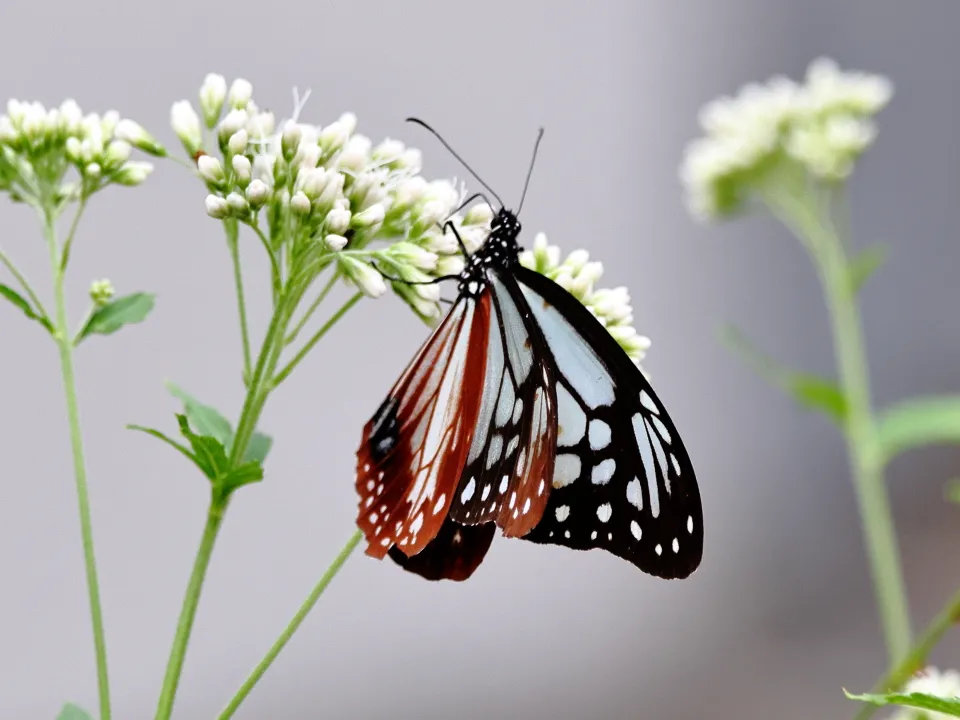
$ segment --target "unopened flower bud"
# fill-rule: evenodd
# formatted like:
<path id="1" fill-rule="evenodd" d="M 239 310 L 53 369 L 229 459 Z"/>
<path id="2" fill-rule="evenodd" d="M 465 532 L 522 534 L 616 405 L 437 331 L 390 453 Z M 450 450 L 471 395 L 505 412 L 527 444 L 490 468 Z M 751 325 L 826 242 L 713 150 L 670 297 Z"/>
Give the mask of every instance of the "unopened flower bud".
<path id="1" fill-rule="evenodd" d="M 206 211 L 209 216 L 216 219 L 224 219 L 229 213 L 229 207 L 226 200 L 218 195 L 211 194 L 206 197 L 205 202 Z"/>
<path id="2" fill-rule="evenodd" d="M 89 291 L 89 296 L 96 307 L 101 307 L 107 304 L 114 295 L 115 291 L 109 279 L 92 281 Z"/>
<path id="3" fill-rule="evenodd" d="M 352 226 L 358 228 L 370 228 L 383 222 L 385 215 L 385 210 L 382 204 L 376 204 L 353 216 L 351 222 Z"/>
<path id="4" fill-rule="evenodd" d="M 113 181 L 120 185 L 129 186 L 135 186 L 141 184 L 153 170 L 153 164 L 146 162 L 126 162 L 113 177 Z"/>
<path id="5" fill-rule="evenodd" d="M 311 211 L 311 204 L 310 200 L 304 192 L 298 190 L 291 198 L 290 203 L 290 207 L 293 212 L 298 215 L 305 216 Z"/>
<path id="6" fill-rule="evenodd" d="M 237 192 L 232 192 L 227 195 L 226 201 L 231 214 L 241 217 L 246 216 L 249 212 L 250 208 L 245 196 Z"/>
<path id="7" fill-rule="evenodd" d="M 249 138 L 248 132 L 244 129 L 241 129 L 229 137 L 227 145 L 231 154 L 236 155 L 242 155 L 247 149 Z"/>
<path id="8" fill-rule="evenodd" d="M 202 133 L 199 118 L 189 101 L 183 100 L 174 103 L 171 109 L 171 124 L 174 131 L 188 153 L 192 156 L 202 147 Z"/>
<path id="9" fill-rule="evenodd" d="M 221 184 L 225 178 L 224 171 L 218 159 L 208 155 L 201 155 L 197 161 L 197 166 L 198 172 L 203 179 L 212 184 Z"/>
<path id="10" fill-rule="evenodd" d="M 252 97 L 253 89 L 252 84 L 248 81 L 241 78 L 237 78 L 232 83 L 229 90 L 227 101 L 231 108 L 238 109 L 245 108 L 249 103 Z"/>
<path id="11" fill-rule="evenodd" d="M 264 205 L 268 199 L 270 194 L 270 189 L 261 179 L 253 179 L 247 187 L 245 193 L 249 203 L 254 209 L 258 209 Z"/>
<path id="12" fill-rule="evenodd" d="M 118 121 L 113 132 L 114 137 L 118 139 L 126 142 L 142 151 L 155 156 L 166 156 L 166 149 L 149 133 L 141 126 L 137 123 L 129 119 L 123 119 Z M 104 133 L 109 137 L 109 133 Z"/>
<path id="13" fill-rule="evenodd" d="M 324 239 L 330 249 L 336 251 L 342 250 L 347 244 L 348 240 L 345 236 L 338 234 L 327 234 Z"/>
<path id="14" fill-rule="evenodd" d="M 342 235 L 350 227 L 351 217 L 351 212 L 347 209 L 343 209 L 338 207 L 334 207 L 327 213 L 325 221 L 325 227 L 328 232 L 338 235 Z"/>
<path id="15" fill-rule="evenodd" d="M 225 78 L 218 74 L 211 73 L 206 75 L 200 89 L 199 96 L 200 105 L 206 127 L 210 130 L 214 128 L 220 116 L 227 90 Z"/>

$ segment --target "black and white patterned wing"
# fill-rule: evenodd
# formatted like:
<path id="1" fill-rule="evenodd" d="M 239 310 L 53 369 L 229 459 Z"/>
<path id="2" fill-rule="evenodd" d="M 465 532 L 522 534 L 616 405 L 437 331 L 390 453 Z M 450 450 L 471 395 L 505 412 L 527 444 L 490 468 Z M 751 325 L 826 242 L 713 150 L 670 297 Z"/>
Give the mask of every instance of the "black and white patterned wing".
<path id="1" fill-rule="evenodd" d="M 647 573 L 664 578 L 685 578 L 697 568 L 702 557 L 703 533 L 701 501 L 693 467 L 674 424 L 644 376 L 609 333 L 581 303 L 552 280 L 520 266 L 514 274 L 543 335 L 555 369 L 557 401 L 557 451 L 548 504 L 540 522 L 524 539 L 579 549 L 603 548 L 631 562 Z"/>

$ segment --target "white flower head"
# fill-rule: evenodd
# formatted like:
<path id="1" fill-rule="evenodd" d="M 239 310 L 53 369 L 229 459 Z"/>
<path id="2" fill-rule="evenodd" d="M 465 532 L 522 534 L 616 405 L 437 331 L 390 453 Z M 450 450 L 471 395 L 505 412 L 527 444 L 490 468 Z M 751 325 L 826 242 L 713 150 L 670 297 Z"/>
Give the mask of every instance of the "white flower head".
<path id="1" fill-rule="evenodd" d="M 115 293 L 114 287 L 109 279 L 96 280 L 92 282 L 89 289 L 89 295 L 95 306 L 100 307 L 104 306 L 111 300 Z"/>
<path id="2" fill-rule="evenodd" d="M 734 97 L 724 97 L 707 104 L 700 113 L 700 124 L 705 134 L 688 145 L 680 171 L 680 177 L 686 189 L 688 207 L 697 218 L 707 220 L 730 214 L 740 209 L 751 195 L 761 192 L 767 183 L 776 181 L 780 170 L 792 165 L 813 177 L 833 181 L 842 180 L 850 174 L 858 158 L 869 147 L 876 135 L 872 117 L 889 102 L 893 87 L 886 78 L 855 72 L 841 72 L 833 61 L 821 59 L 811 64 L 802 86 L 784 77 L 775 77 L 764 84 L 748 84 Z"/>
<path id="3" fill-rule="evenodd" d="M 166 150 L 154 137 L 135 121 L 126 118 L 118 121 L 113 131 L 113 137 L 126 142 L 142 151 L 155 156 L 166 156 Z"/>
<path id="4" fill-rule="evenodd" d="M 147 177 L 153 170 L 153 166 L 150 162 L 132 161 L 124 164 L 113 176 L 113 181 L 120 185 L 129 186 L 135 186 L 143 183 Z"/>
<path id="5" fill-rule="evenodd" d="M 248 81 L 241 78 L 236 78 L 231 85 L 227 98 L 227 102 L 232 109 L 242 109 L 247 107 L 252 99 L 253 89 L 252 84 Z"/>

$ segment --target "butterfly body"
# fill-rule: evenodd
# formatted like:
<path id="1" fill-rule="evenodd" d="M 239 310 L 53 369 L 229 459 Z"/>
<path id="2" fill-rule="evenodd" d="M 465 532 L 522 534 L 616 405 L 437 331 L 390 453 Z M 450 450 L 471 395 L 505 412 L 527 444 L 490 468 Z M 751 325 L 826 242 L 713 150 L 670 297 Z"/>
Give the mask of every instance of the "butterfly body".
<path id="1" fill-rule="evenodd" d="M 358 525 L 364 531 L 370 556 L 389 556 L 406 569 L 429 579 L 467 579 L 481 562 L 498 527 L 505 536 L 578 549 L 603 548 L 662 578 L 685 578 L 700 564 L 703 534 L 699 492 L 690 460 L 673 423 L 642 373 L 590 311 L 557 283 L 519 264 L 519 222 L 513 212 L 502 208 L 491 222 L 491 232 L 481 248 L 469 257 L 458 279 L 458 298 L 366 426 L 358 454 L 356 487 L 359 495 Z"/>

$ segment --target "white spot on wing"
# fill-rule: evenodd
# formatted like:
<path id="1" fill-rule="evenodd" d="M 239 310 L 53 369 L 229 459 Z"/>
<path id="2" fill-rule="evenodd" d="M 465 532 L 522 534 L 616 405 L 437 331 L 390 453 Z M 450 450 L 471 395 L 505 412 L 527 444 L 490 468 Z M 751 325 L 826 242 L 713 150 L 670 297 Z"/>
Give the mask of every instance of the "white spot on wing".
<path id="1" fill-rule="evenodd" d="M 660 418 L 654 415 L 649 418 L 655 427 L 660 437 L 668 444 L 672 442 L 671 436 L 664 423 L 660 419 Z"/>
<path id="2" fill-rule="evenodd" d="M 515 391 L 511 380 L 509 374 L 504 373 L 501 396 L 497 406 L 495 420 L 497 427 L 504 427 L 510 419 L 513 408 L 515 395 Z"/>
<path id="3" fill-rule="evenodd" d="M 499 493 L 502 494 L 506 489 L 508 485 L 509 479 L 508 475 L 504 475 L 501 480 L 499 487 Z"/>
<path id="4" fill-rule="evenodd" d="M 563 522 L 569 517 L 570 513 L 570 509 L 568 505 L 563 505 L 556 508 L 555 515 L 558 522 Z"/>
<path id="5" fill-rule="evenodd" d="M 641 390 L 639 397 L 641 404 L 648 410 L 653 414 L 657 414 L 660 412 L 650 396 L 645 390 Z"/>
<path id="6" fill-rule="evenodd" d="M 592 471 L 591 478 L 592 483 L 596 485 L 604 485 L 608 483 L 614 475 L 616 468 L 616 462 L 612 457 L 604 460 L 594 467 Z"/>
<path id="7" fill-rule="evenodd" d="M 626 497 L 627 501 L 642 511 L 643 507 L 643 501 L 642 488 L 639 479 L 635 478 L 628 483 L 626 489 Z"/>
<path id="8" fill-rule="evenodd" d="M 650 498 L 651 510 L 653 517 L 659 517 L 659 498 L 657 481 L 653 455 L 647 435 L 645 419 L 641 413 L 637 413 L 632 417 L 632 422 L 636 440 L 643 464 Z"/>
<path id="9" fill-rule="evenodd" d="M 555 488 L 565 487 L 573 482 L 579 477 L 581 470 L 581 463 L 580 459 L 576 454 L 564 453 L 556 456 L 552 483 Z"/>
<path id="10" fill-rule="evenodd" d="M 481 501 L 486 501 L 489 495 L 491 489 L 491 485 L 489 483 L 484 486 L 481 496 Z"/>
<path id="11" fill-rule="evenodd" d="M 598 450 L 605 448 L 610 443 L 611 437 L 611 428 L 604 420 L 594 419 L 589 422 L 589 440 L 591 449 Z"/>
<path id="12" fill-rule="evenodd" d="M 692 516 L 688 516 L 687 527 L 688 533 L 691 534 L 693 533 L 694 525 Z"/>
<path id="13" fill-rule="evenodd" d="M 433 512 L 434 515 L 438 514 L 443 508 L 446 500 L 446 496 L 444 492 L 438 499 L 434 507 Z"/>
<path id="14" fill-rule="evenodd" d="M 673 542 L 672 543 L 672 549 L 675 554 L 678 553 L 679 549 L 679 542 L 677 538 L 674 538 Z"/>
<path id="15" fill-rule="evenodd" d="M 612 515 L 612 506 L 608 503 L 604 503 L 597 508 L 597 516 L 600 521 L 604 523 L 608 522 Z"/>
<path id="16" fill-rule="evenodd" d="M 486 468 L 489 470 L 499 461 L 502 455 L 503 447 L 503 438 L 498 434 L 496 434 L 491 438 L 486 460 Z"/>
<path id="17" fill-rule="evenodd" d="M 632 533 L 636 540 L 640 540 L 642 536 L 642 531 L 640 526 L 635 520 L 631 522 L 630 528 Z"/>
<path id="18" fill-rule="evenodd" d="M 656 544 L 655 551 L 659 557 L 662 553 L 662 548 L 660 544 Z"/>
<path id="19" fill-rule="evenodd" d="M 413 521 L 410 526 L 410 530 L 412 534 L 416 535 L 423 526 L 424 516 L 422 512 L 420 512 Z"/>
<path id="20" fill-rule="evenodd" d="M 522 411 L 523 406 L 523 402 L 521 398 L 517 396 L 515 403 L 513 412 L 512 421 L 515 425 L 519 421 Z"/>
<path id="21" fill-rule="evenodd" d="M 563 385 L 558 384 L 556 388 L 557 398 L 557 420 L 558 426 L 557 443 L 558 447 L 571 446 L 579 442 L 583 437 L 586 429 L 587 419 L 582 409 Z"/>
<path id="22" fill-rule="evenodd" d="M 464 489 L 461 494 L 461 503 L 466 504 L 470 500 L 471 500 L 474 494 L 476 486 L 475 478 L 471 477 L 467 485 Z"/>

